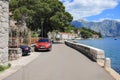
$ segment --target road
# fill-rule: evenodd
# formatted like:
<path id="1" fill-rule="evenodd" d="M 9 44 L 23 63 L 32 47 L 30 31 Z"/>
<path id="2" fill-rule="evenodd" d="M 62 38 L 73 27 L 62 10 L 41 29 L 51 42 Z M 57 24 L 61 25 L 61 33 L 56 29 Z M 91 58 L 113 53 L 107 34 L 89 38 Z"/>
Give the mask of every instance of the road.
<path id="1" fill-rule="evenodd" d="M 92 61 L 85 56 L 79 52 L 63 44 L 53 44 L 53 46 L 52 51 L 48 52 L 39 52 L 35 54 L 43 53 L 38 56 L 37 58 L 27 65 L 26 66 L 22 66 L 24 67 L 18 71 L 5 79 L 3 80 L 114 80 L 108 73 L 95 62 Z"/>

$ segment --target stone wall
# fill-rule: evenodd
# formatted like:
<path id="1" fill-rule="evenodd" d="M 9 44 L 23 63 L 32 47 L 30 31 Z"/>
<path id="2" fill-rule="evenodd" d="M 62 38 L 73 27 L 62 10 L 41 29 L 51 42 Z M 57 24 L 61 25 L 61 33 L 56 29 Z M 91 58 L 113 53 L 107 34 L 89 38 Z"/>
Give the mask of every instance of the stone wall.
<path id="1" fill-rule="evenodd" d="M 9 31 L 9 26 L 8 28 L 9 24 L 9 4 L 8 0 L 0 0 L 0 64 L 3 64 L 7 62 L 8 60 L 8 38 L 9 36 L 8 37 Z"/>
<path id="2" fill-rule="evenodd" d="M 81 52 L 85 55 L 89 57 L 91 59 L 95 61 L 102 66 L 104 66 L 104 62 L 105 58 L 104 50 L 103 50 L 89 46 L 82 44 L 77 43 L 69 41 L 65 41 L 66 45 L 67 45 Z"/>

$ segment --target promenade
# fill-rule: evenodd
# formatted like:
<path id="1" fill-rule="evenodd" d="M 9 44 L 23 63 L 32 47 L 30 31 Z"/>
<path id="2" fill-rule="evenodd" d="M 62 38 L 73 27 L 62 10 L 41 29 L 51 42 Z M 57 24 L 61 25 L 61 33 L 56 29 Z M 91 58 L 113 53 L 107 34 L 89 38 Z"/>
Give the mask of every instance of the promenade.
<path id="1" fill-rule="evenodd" d="M 3 80 L 114 80 L 106 71 L 95 62 L 92 61 L 85 56 L 79 52 L 69 47 L 64 44 L 53 44 L 53 46 L 52 51 L 48 52 L 38 52 L 34 54 L 39 54 L 38 57 L 31 62 L 29 64 L 25 65 L 15 73 L 8 77 Z"/>

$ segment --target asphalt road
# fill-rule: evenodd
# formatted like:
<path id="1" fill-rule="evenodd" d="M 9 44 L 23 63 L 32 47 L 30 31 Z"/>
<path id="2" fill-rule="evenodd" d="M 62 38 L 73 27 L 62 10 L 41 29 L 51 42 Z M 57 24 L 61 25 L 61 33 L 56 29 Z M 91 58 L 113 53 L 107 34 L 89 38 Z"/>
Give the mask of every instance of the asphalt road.
<path id="1" fill-rule="evenodd" d="M 27 65 L 26 66 L 22 66 L 24 67 L 18 71 L 5 79 L 3 80 L 114 80 L 104 69 L 100 67 L 97 63 L 90 60 L 85 56 L 83 55 L 79 52 L 63 44 L 53 44 L 53 46 L 52 51 L 48 52 L 39 52 L 35 54 L 43 53 L 37 58 L 33 61 Z"/>

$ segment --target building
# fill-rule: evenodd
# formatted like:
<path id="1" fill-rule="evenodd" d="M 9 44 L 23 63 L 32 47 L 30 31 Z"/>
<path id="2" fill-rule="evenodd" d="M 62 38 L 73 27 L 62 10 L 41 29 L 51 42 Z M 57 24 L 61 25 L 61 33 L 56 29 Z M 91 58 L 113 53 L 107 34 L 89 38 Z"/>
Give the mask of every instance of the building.
<path id="1" fill-rule="evenodd" d="M 61 40 L 74 39 L 78 36 L 77 35 L 73 33 L 69 33 L 61 32 L 59 33 L 60 37 Z"/>

